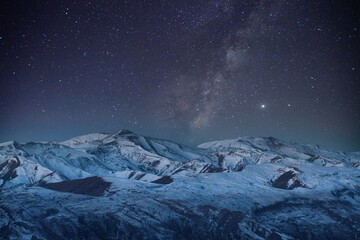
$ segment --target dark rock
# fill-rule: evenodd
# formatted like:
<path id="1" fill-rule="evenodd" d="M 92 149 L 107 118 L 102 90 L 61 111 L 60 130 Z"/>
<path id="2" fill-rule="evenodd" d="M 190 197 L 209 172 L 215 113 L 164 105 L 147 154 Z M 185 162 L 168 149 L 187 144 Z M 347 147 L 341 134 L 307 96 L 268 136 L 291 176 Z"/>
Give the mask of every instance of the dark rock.
<path id="1" fill-rule="evenodd" d="M 173 182 L 173 179 L 169 176 L 164 176 L 154 181 L 152 181 L 152 183 L 161 184 L 169 184 Z"/>
<path id="2" fill-rule="evenodd" d="M 96 177 L 91 177 L 87 178 L 74 180 L 64 181 L 56 183 L 46 183 L 41 185 L 41 187 L 57 191 L 64 192 L 94 196 L 103 196 L 106 190 L 110 187 L 111 183 L 105 181 L 100 177 L 94 176 Z"/>

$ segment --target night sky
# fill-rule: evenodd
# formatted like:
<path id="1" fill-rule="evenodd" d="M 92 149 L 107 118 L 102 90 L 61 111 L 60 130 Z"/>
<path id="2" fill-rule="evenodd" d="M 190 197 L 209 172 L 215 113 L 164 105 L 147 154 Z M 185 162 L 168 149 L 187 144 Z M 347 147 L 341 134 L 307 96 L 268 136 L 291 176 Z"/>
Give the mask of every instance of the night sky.
<path id="1" fill-rule="evenodd" d="M 3 0 L 0 4 L 0 142 L 15 140 L 22 142 L 35 140 L 57 141 L 83 134 L 95 132 L 115 132 L 121 129 L 128 129 L 144 135 L 165 138 L 191 145 L 207 141 L 244 136 L 271 136 L 284 140 L 316 144 L 329 148 L 350 151 L 360 151 L 360 30 L 359 1 L 309 1 L 248 1 L 234 0 L 186 1 L 182 0 L 166 1 L 110 1 L 12 1 Z"/>

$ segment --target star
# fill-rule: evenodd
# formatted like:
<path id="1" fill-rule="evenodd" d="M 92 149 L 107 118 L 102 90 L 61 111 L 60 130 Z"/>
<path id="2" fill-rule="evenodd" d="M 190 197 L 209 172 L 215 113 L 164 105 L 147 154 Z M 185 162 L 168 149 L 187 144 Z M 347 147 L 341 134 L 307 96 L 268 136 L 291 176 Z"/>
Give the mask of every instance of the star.
<path id="1" fill-rule="evenodd" d="M 261 1 L 255 5 L 243 0 L 220 1 L 216 0 L 192 1 L 186 4 L 179 0 L 170 5 L 164 1 L 151 1 L 145 6 L 142 1 L 107 1 L 99 5 L 86 1 L 85 8 L 80 8 L 77 1 L 51 1 L 40 8 L 34 8 L 29 0 L 23 7 L 29 9 L 29 18 L 24 18 L 21 11 L 8 11 L 4 17 L 4 31 L 0 35 L 0 54 L 2 74 L 0 93 L 0 112 L 11 111 L 7 118 L 0 117 L 0 127 L 19 125 L 24 129 L 8 127 L 7 137 L 0 133 L 0 142 L 13 139 L 27 141 L 45 135 L 59 140 L 86 132 L 117 131 L 116 127 L 128 128 L 140 134 L 144 133 L 167 138 L 171 136 L 184 143 L 196 144 L 211 138 L 224 139 L 245 134 L 251 136 L 269 134 L 306 143 L 320 143 L 336 149 L 343 148 L 359 151 L 360 142 L 347 133 L 358 133 L 360 128 L 359 111 L 360 94 L 357 80 L 360 72 L 356 59 L 359 39 L 358 13 L 349 1 L 334 4 L 326 1 Z M 290 132 L 280 128 L 262 129 L 261 126 L 279 126 L 280 121 Z M 39 120 L 46 123 L 40 132 L 34 126 Z M 14 1 L 6 4 L 0 8 L 18 8 Z M 299 7 L 319 13 L 315 16 L 309 11 L 298 11 Z M 80 130 L 75 127 L 80 121 L 84 125 Z M 24 121 L 21 113 L 29 113 Z M 54 8 L 60 10 L 50 16 Z M 332 15 L 322 9 L 331 9 Z M 291 131 L 301 126 L 301 131 Z M 328 131 L 324 133 L 321 129 L 326 127 Z M 311 119 L 312 125 L 306 124 Z"/>

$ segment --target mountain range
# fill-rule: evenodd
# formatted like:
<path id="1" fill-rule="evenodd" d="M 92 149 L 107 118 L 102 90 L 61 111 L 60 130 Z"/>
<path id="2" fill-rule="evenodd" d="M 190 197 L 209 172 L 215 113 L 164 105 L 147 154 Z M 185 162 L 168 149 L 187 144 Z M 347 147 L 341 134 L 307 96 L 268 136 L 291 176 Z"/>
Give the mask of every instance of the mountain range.
<path id="1" fill-rule="evenodd" d="M 247 137 L 203 143 L 196 147 L 190 147 L 167 140 L 142 136 L 127 130 L 122 130 L 116 133 L 95 133 L 77 137 L 61 142 L 35 142 L 21 143 L 13 141 L 0 144 L 0 239 L 203 239 L 360 239 L 360 152 L 349 153 L 324 149 L 314 145 L 304 145 L 282 141 L 272 137 L 266 138 Z"/>

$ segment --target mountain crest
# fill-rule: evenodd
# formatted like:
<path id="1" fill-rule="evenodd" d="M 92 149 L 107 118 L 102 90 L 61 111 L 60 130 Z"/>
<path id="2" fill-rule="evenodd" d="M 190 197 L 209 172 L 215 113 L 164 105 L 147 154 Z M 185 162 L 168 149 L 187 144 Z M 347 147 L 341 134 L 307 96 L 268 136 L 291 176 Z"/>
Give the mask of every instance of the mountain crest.
<path id="1" fill-rule="evenodd" d="M 272 138 L 262 138 L 244 137 L 205 143 L 194 149 L 171 141 L 137 135 L 127 129 L 113 134 L 96 133 L 75 137 L 60 143 L 32 142 L 23 144 L 14 142 L 0 144 L 0 236 L 7 234 L 5 239 L 41 239 L 58 238 L 89 239 L 97 236 L 107 239 L 260 239 L 315 239 L 351 239 L 359 234 L 360 204 L 359 178 L 360 154 L 339 152 L 322 149 L 315 146 L 291 143 Z"/>

